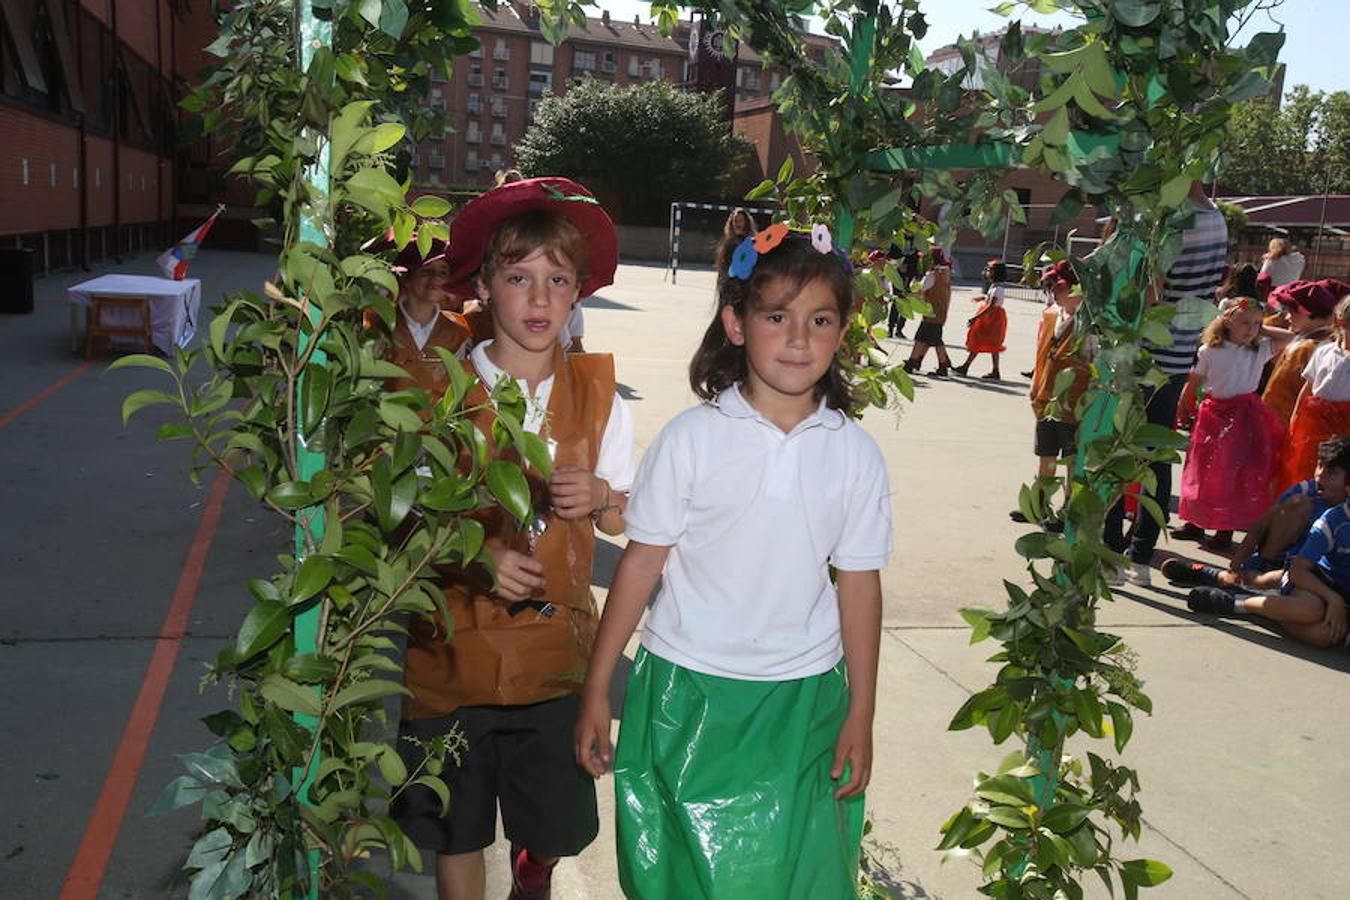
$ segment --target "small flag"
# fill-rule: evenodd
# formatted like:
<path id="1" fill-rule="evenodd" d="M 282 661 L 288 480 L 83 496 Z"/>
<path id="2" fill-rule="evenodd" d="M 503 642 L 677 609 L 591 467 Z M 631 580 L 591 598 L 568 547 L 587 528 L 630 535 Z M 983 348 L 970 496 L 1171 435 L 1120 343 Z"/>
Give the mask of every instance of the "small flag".
<path id="1" fill-rule="evenodd" d="M 222 203 L 208 219 L 157 258 L 157 263 L 166 279 L 181 280 L 185 277 L 189 261 L 194 258 L 201 243 L 219 215 L 226 209 Z"/>

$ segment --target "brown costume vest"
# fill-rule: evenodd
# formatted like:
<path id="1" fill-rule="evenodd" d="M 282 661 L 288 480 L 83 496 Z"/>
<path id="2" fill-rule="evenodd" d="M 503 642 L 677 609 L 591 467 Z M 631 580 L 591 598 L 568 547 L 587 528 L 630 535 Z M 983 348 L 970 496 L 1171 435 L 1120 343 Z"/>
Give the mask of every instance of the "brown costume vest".
<path id="1" fill-rule="evenodd" d="M 447 643 L 445 621 L 439 616 L 418 616 L 411 622 L 405 664 L 405 684 L 414 694 L 404 702 L 403 718 L 414 719 L 442 716 L 467 705 L 523 705 L 580 692 L 599 616 L 590 587 L 596 535 L 590 517 L 566 522 L 549 512 L 547 529 L 537 540 L 532 555 L 544 563 L 546 587 L 534 600 L 554 605 L 551 617 L 532 606 L 511 614 L 512 604 L 491 594 L 491 578 L 480 568 L 451 572 L 442 586 L 453 621 L 453 633 Z M 607 354 L 564 354 L 560 346 L 554 350 L 554 381 L 548 407 L 548 420 L 541 437 L 556 441 L 554 465 L 574 465 L 593 472 L 615 393 L 613 358 Z M 475 515 L 485 526 L 488 540 L 528 553 L 528 534 L 506 511 L 495 507 Z M 534 503 L 547 498 L 547 484 L 538 472 L 525 468 Z M 493 412 L 486 409 L 475 415 L 475 423 L 491 443 Z M 466 406 L 486 404 L 488 393 L 480 381 L 466 400 Z M 521 464 L 517 452 L 493 449 L 494 458 Z"/>
<path id="2" fill-rule="evenodd" d="M 424 347 L 419 351 L 400 310 L 393 334 L 393 343 L 388 356 L 389 361 L 410 373 L 411 379 L 395 378 L 386 380 L 386 389 L 392 392 L 418 387 L 428 390 L 435 399 L 443 395 L 449 385 L 449 378 L 441 359 L 434 349 L 439 346 L 454 354 L 470 337 L 470 327 L 458 313 L 442 310 L 439 314 L 434 328 Z"/>
<path id="3" fill-rule="evenodd" d="M 1053 397 L 1055 381 L 1059 372 L 1071 368 L 1075 373 L 1074 383 L 1060 404 L 1060 420 L 1071 423 L 1077 421 L 1072 412 L 1077 401 L 1087 389 L 1090 373 L 1089 364 L 1075 349 L 1076 325 L 1070 325 L 1062 335 L 1056 337 L 1055 332 L 1058 316 L 1058 311 L 1052 308 L 1043 313 L 1038 336 L 1035 370 L 1030 390 L 1030 400 L 1033 411 L 1038 419 L 1043 417 L 1045 409 Z"/>
<path id="4" fill-rule="evenodd" d="M 1330 329 L 1325 328 L 1316 330 L 1307 336 L 1293 341 L 1286 347 L 1275 360 L 1262 398 L 1285 427 L 1289 426 L 1298 396 L 1304 384 L 1303 371 L 1316 348 L 1330 337 Z"/>
<path id="5" fill-rule="evenodd" d="M 946 323 L 950 306 L 951 294 L 950 269 L 941 265 L 934 270 L 934 285 L 923 293 L 923 297 L 932 306 L 932 314 L 923 316 L 923 321 L 936 323 L 941 325 Z"/>

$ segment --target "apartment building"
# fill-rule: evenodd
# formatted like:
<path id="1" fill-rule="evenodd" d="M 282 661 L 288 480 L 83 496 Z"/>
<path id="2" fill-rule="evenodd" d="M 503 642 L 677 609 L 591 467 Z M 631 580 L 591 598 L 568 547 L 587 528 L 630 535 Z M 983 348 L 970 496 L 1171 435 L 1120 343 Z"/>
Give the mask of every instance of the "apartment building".
<path id="1" fill-rule="evenodd" d="M 540 35 L 538 10 L 527 3 L 503 4 L 495 10 L 479 7 L 482 23 L 474 32 L 483 46 L 467 57 L 456 60 L 452 79 L 434 82 L 429 103 L 446 114 L 448 129 L 442 137 L 421 142 L 414 150 L 412 170 L 416 186 L 426 189 L 454 186 L 478 188 L 491 183 L 495 172 L 513 165 L 513 146 L 523 137 L 542 97 L 547 93 L 561 94 L 584 77 L 621 85 L 663 80 L 678 85 L 684 83 L 686 50 L 677 40 L 663 36 L 655 25 L 611 19 L 608 13 L 589 19 L 586 30 L 573 26 L 562 44 L 555 47 Z"/>

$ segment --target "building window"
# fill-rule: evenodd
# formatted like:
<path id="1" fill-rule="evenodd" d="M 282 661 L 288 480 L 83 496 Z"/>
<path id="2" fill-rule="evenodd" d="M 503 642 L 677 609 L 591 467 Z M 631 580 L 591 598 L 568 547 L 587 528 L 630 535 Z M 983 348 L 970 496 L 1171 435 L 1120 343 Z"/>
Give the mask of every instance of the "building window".
<path id="1" fill-rule="evenodd" d="M 479 59 L 483 58 L 483 50 L 481 44 L 472 50 L 468 54 L 470 58 Z"/>
<path id="2" fill-rule="evenodd" d="M 468 77 L 468 85 L 476 87 L 481 87 L 484 83 L 484 78 L 481 65 L 473 64 L 470 69 Z"/>
<path id="3" fill-rule="evenodd" d="M 465 143 L 476 144 L 481 142 L 481 128 L 479 122 L 471 119 L 467 123 L 465 134 Z"/>
<path id="4" fill-rule="evenodd" d="M 505 119 L 507 114 L 507 108 L 504 99 L 499 97 L 492 98 L 491 115 L 496 119 Z"/>
<path id="5" fill-rule="evenodd" d="M 617 64 L 615 56 L 613 52 L 607 51 L 602 54 L 600 62 L 600 72 L 611 74 L 617 72 Z"/>
<path id="6" fill-rule="evenodd" d="M 479 167 L 479 160 L 476 150 L 471 149 L 466 152 L 465 163 L 465 169 L 468 171 L 477 171 Z"/>
<path id="7" fill-rule="evenodd" d="M 770 84 L 770 88 L 775 91 L 781 86 L 781 77 L 780 73 L 775 71 L 776 72 L 771 73 Z"/>
<path id="8" fill-rule="evenodd" d="M 493 54 L 493 59 L 499 61 L 505 61 L 510 59 L 510 52 L 505 39 L 500 37 L 496 39 L 496 43 Z"/>
<path id="9" fill-rule="evenodd" d="M 597 63 L 597 56 L 594 51 L 574 51 L 573 60 L 573 71 L 595 71 Z"/>
<path id="10" fill-rule="evenodd" d="M 446 161 L 445 156 L 438 150 L 433 149 L 428 155 L 428 160 L 427 164 L 429 170 L 444 170 Z"/>
<path id="11" fill-rule="evenodd" d="M 492 125 L 492 131 L 490 137 L 490 143 L 494 145 L 501 146 L 505 145 L 505 136 L 502 122 L 494 122 Z"/>
<path id="12" fill-rule="evenodd" d="M 446 106 L 443 91 L 440 87 L 432 87 L 430 94 L 430 105 L 433 110 L 444 112 Z"/>
<path id="13" fill-rule="evenodd" d="M 639 73 L 639 58 L 635 55 L 630 55 L 628 61 L 628 75 L 632 77 L 637 77 Z"/>
<path id="14" fill-rule="evenodd" d="M 529 77 L 528 94 L 532 97 L 538 97 L 552 88 L 552 72 L 529 72 Z"/>
<path id="15" fill-rule="evenodd" d="M 495 170 L 501 169 L 503 164 L 502 157 L 499 153 L 493 153 L 491 157 L 491 163 L 490 167 Z"/>
<path id="16" fill-rule="evenodd" d="M 482 106 L 480 95 L 475 93 L 468 94 L 468 113 L 471 115 L 477 115 L 481 114 Z"/>
<path id="17" fill-rule="evenodd" d="M 531 64 L 538 65 L 552 66 L 554 63 L 554 47 L 550 43 L 539 41 L 532 41 L 531 46 Z"/>
<path id="18" fill-rule="evenodd" d="M 492 85 L 495 90 L 506 90 L 508 87 L 508 77 L 504 68 L 499 68 L 495 70 L 492 81 Z"/>
<path id="19" fill-rule="evenodd" d="M 640 64 L 640 76 L 650 79 L 655 80 L 662 78 L 662 69 L 659 59 L 654 58 L 645 61 Z"/>

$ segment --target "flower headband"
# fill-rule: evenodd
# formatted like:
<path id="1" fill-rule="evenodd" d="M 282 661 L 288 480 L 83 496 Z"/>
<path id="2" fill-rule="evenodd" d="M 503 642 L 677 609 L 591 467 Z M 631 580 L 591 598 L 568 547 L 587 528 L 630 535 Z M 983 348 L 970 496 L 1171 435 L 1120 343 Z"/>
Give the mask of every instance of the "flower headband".
<path id="1" fill-rule="evenodd" d="M 753 236 L 748 236 L 737 246 L 727 271 L 728 277 L 749 281 L 760 256 L 769 253 L 781 244 L 791 231 L 805 233 L 807 229 L 791 229 L 786 222 L 775 222 Z M 833 254 L 840 258 L 852 274 L 853 268 L 852 263 L 842 249 L 834 247 L 829 229 L 824 224 L 816 223 L 809 230 L 812 246 L 821 254 Z"/>
<path id="2" fill-rule="evenodd" d="M 1224 312 L 1224 316 L 1231 316 L 1241 312 L 1257 309 L 1258 305 L 1254 299 L 1249 297 L 1235 297 L 1230 298 Z"/>

